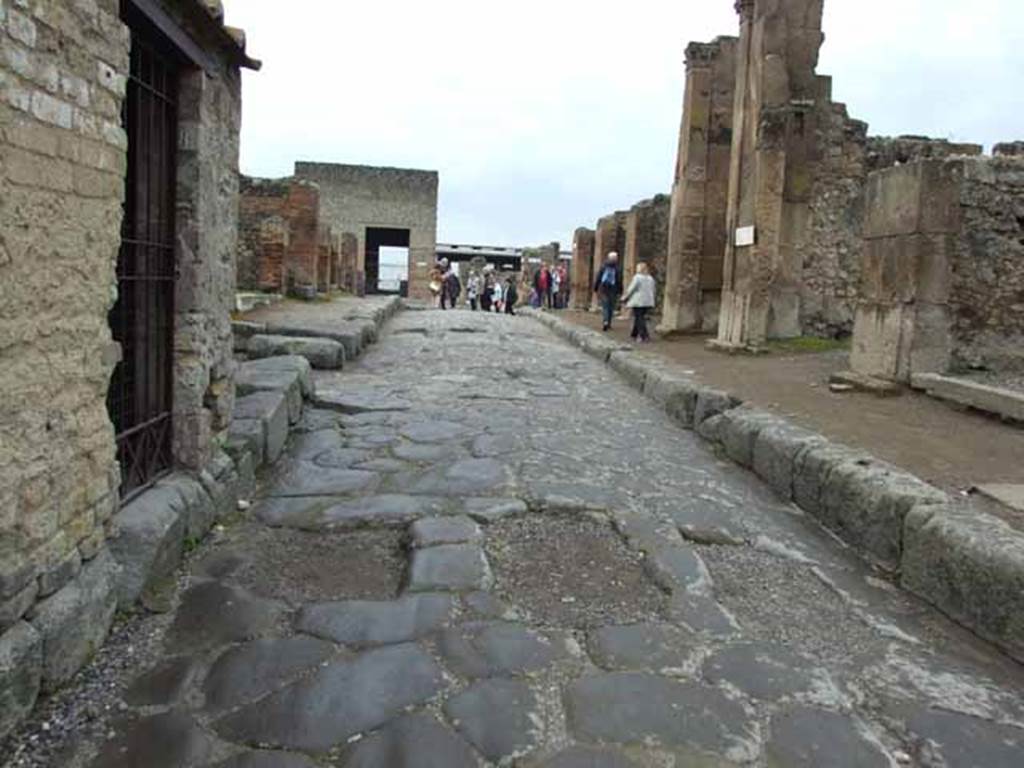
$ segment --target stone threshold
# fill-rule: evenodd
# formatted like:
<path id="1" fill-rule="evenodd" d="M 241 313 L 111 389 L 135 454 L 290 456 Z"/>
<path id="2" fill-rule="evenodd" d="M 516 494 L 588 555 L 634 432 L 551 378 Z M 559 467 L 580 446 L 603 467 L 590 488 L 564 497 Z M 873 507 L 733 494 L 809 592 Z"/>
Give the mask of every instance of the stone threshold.
<path id="1" fill-rule="evenodd" d="M 911 384 L 914 389 L 922 390 L 929 396 L 997 416 L 1005 420 L 1024 423 L 1024 394 L 1007 389 L 981 384 L 958 378 L 931 373 L 913 374 Z"/>
<path id="2" fill-rule="evenodd" d="M 796 505 L 911 592 L 1018 660 L 1024 660 L 1024 533 L 997 516 L 947 494 L 912 475 L 865 452 L 832 441 L 773 414 L 744 405 L 739 398 L 699 383 L 692 371 L 546 313 L 524 307 L 519 313 L 538 321 L 563 338 L 618 372 L 626 381 L 664 409 L 682 427 L 696 432 L 732 461 L 754 472 L 783 499 Z"/>

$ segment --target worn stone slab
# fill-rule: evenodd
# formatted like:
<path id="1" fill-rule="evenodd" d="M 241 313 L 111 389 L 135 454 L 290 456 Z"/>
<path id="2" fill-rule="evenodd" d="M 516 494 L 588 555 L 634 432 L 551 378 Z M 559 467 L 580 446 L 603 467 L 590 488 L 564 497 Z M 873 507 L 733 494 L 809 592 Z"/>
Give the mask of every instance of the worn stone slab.
<path id="1" fill-rule="evenodd" d="M 253 700 L 281 687 L 306 671 L 314 668 L 336 654 L 334 646 L 317 638 L 297 636 L 280 639 L 263 639 L 230 648 L 216 659 L 204 681 L 205 709 L 209 711 L 222 711 Z"/>
<path id="2" fill-rule="evenodd" d="M 754 409 L 748 406 L 739 406 L 723 413 L 718 435 L 726 454 L 731 460 L 745 468 L 751 468 L 753 464 L 755 442 L 760 432 L 767 427 L 778 425 L 782 420 L 772 414 Z"/>
<path id="3" fill-rule="evenodd" d="M 406 525 L 422 517 L 442 513 L 445 508 L 445 500 L 423 496 L 411 496 L 400 494 L 382 494 L 363 497 L 331 505 L 321 512 L 315 522 L 316 526 L 330 530 L 348 530 L 366 527 L 394 527 Z"/>
<path id="4" fill-rule="evenodd" d="M 564 638 L 544 635 L 512 622 L 469 622 L 447 630 L 440 636 L 439 649 L 449 667 L 458 674 L 466 678 L 524 675 L 544 669 L 556 660 L 567 657 L 568 651 Z"/>
<path id="5" fill-rule="evenodd" d="M 484 497 L 482 498 L 464 498 L 463 503 L 467 515 L 478 522 L 485 524 L 489 524 L 504 518 L 527 514 L 528 507 L 525 501 L 513 498 L 496 498 Z"/>
<path id="6" fill-rule="evenodd" d="M 974 487 L 971 492 L 989 501 L 998 504 L 1016 514 L 1024 516 L 1024 484 L 985 484 Z"/>
<path id="7" fill-rule="evenodd" d="M 311 398 L 316 389 L 312 374 L 312 368 L 308 360 L 299 356 L 287 355 L 248 361 L 240 364 L 240 370 L 255 372 L 290 372 L 296 375 L 299 383 L 302 396 L 306 398 Z"/>
<path id="8" fill-rule="evenodd" d="M 0 741 L 33 709 L 41 688 L 43 660 L 43 638 L 28 622 L 21 621 L 0 634 Z"/>
<path id="9" fill-rule="evenodd" d="M 747 642 L 729 645 L 715 652 L 704 664 L 703 673 L 706 680 L 715 685 L 726 682 L 757 699 L 768 701 L 776 701 L 811 689 L 820 676 L 811 660 L 783 646 L 766 642 Z"/>
<path id="10" fill-rule="evenodd" d="M 413 403 L 406 399 L 381 393 L 375 393 L 321 388 L 312 399 L 314 407 L 350 414 L 396 412 L 410 411 L 414 408 Z"/>
<path id="11" fill-rule="evenodd" d="M 823 436 L 781 421 L 776 423 L 763 425 L 755 439 L 752 458 L 752 467 L 757 475 L 769 485 L 784 500 L 794 499 L 794 486 L 797 461 L 802 452 L 814 446 L 820 446 L 826 442 Z"/>
<path id="12" fill-rule="evenodd" d="M 272 335 L 305 338 L 321 338 L 333 341 L 343 346 L 347 360 L 355 360 L 373 339 L 373 330 L 364 329 L 363 324 L 342 321 L 318 322 L 308 322 L 299 324 L 275 322 L 267 322 L 267 332 Z M 369 329 L 373 329 L 372 322 Z"/>
<path id="13" fill-rule="evenodd" d="M 1000 519 L 973 509 L 948 505 L 915 507 L 906 517 L 901 565 L 901 584 L 980 635 L 997 644 L 1016 659 L 1024 662 L 1024 534 Z"/>
<path id="14" fill-rule="evenodd" d="M 697 428 L 707 419 L 741 405 L 741 401 L 729 393 L 701 386 L 697 391 L 696 402 L 694 407 L 693 424 Z"/>
<path id="15" fill-rule="evenodd" d="M 912 385 L 915 389 L 922 389 L 930 396 L 969 407 L 984 412 L 996 415 L 1005 419 L 1024 422 L 1024 393 L 961 379 L 929 373 L 911 375 Z"/>
<path id="16" fill-rule="evenodd" d="M 360 492 L 372 492 L 380 484 L 380 475 L 370 472 L 345 468 L 331 468 L 319 466 L 312 462 L 298 461 L 286 465 L 266 490 L 266 495 L 272 497 L 303 496 L 342 496 Z"/>
<path id="17" fill-rule="evenodd" d="M 263 398 L 264 407 L 252 406 L 253 412 L 244 404 L 252 402 L 246 399 L 257 394 L 275 393 L 283 397 L 289 424 L 296 424 L 301 417 L 303 406 L 303 392 L 301 375 L 298 371 L 286 368 L 276 369 L 253 369 L 251 365 L 264 361 L 252 361 L 241 365 L 236 373 L 237 397 L 234 414 L 238 418 L 259 418 L 263 421 L 270 412 L 272 398 Z M 245 401 L 240 410 L 239 401 Z M 280 358 L 267 358 L 273 360 Z"/>
<path id="18" fill-rule="evenodd" d="M 651 552 L 645 561 L 645 565 L 652 579 L 664 589 L 671 592 L 684 591 L 694 594 L 710 594 L 712 583 L 710 574 L 701 558 L 690 547 L 683 545 L 663 546 Z"/>
<path id="19" fill-rule="evenodd" d="M 390 601 L 345 601 L 309 605 L 302 609 L 297 622 L 299 631 L 325 638 L 352 648 L 361 648 L 412 641 L 439 630 L 447 623 L 454 607 L 452 596 L 437 594 L 421 594 Z"/>
<path id="20" fill-rule="evenodd" d="M 740 631 L 740 627 L 735 617 L 710 596 L 677 591 L 670 598 L 667 611 L 670 619 L 678 621 L 694 632 L 720 638 L 727 638 L 737 635 Z"/>
<path id="21" fill-rule="evenodd" d="M 357 743 L 348 754 L 343 763 L 346 768 L 444 768 L 477 768 L 478 763 L 473 751 L 465 741 L 435 719 L 427 715 L 410 715 L 397 720 Z"/>
<path id="22" fill-rule="evenodd" d="M 824 482 L 820 506 L 817 517 L 823 524 L 837 533 L 843 540 L 870 556 L 884 567 L 894 570 L 899 566 L 902 547 L 904 519 L 913 507 L 922 504 L 937 504 L 948 500 L 946 494 L 908 474 L 880 462 L 860 459 L 843 461 L 833 464 Z"/>
<path id="23" fill-rule="evenodd" d="M 213 724 L 214 730 L 226 739 L 253 745 L 265 745 L 318 753 L 326 752 L 353 736 L 379 727 L 409 707 L 423 702 L 436 694 L 443 685 L 443 672 L 425 651 L 413 645 L 397 645 L 368 652 L 353 659 L 330 662 L 311 677 L 299 681 L 255 703 L 226 716 Z"/>
<path id="24" fill-rule="evenodd" d="M 523 441 L 519 435 L 509 434 L 485 434 L 477 437 L 472 444 L 471 452 L 475 458 L 495 458 L 515 452 L 523 447 Z"/>
<path id="25" fill-rule="evenodd" d="M 469 591 L 489 588 L 492 581 L 491 570 L 483 551 L 478 545 L 468 544 L 453 544 L 415 550 L 412 555 L 408 590 L 413 592 L 436 591 Z"/>
<path id="26" fill-rule="evenodd" d="M 147 491 L 125 506 L 114 517 L 116 535 L 107 541 L 109 549 L 120 568 L 116 576 L 117 600 L 122 609 L 128 609 L 138 601 L 148 587 L 172 574 L 181 562 L 186 528 L 185 502 L 175 488 L 158 486 Z"/>
<path id="27" fill-rule="evenodd" d="M 684 683 L 645 673 L 618 672 L 582 678 L 568 688 L 565 699 L 570 733 L 583 740 L 627 744 L 648 744 L 652 742 L 689 752 L 691 757 L 728 757 L 737 762 L 752 761 L 759 752 L 755 723 L 739 703 L 727 698 L 722 691 L 690 683 Z"/>
<path id="28" fill-rule="evenodd" d="M 482 540 L 483 534 L 478 524 L 469 517 L 465 516 L 423 518 L 413 523 L 410 529 L 413 546 L 421 548 L 445 544 L 474 543 Z"/>
<path id="29" fill-rule="evenodd" d="M 275 751 L 254 751 L 237 755 L 223 762 L 217 764 L 212 768 L 319 768 L 310 759 L 298 754 Z"/>
<path id="30" fill-rule="evenodd" d="M 215 521 L 218 511 L 213 500 L 207 492 L 201 482 L 195 478 L 182 472 L 176 472 L 158 483 L 158 487 L 169 487 L 179 494 L 184 504 L 183 512 L 185 523 L 185 538 L 193 540 L 200 540 L 208 533 Z"/>
<path id="31" fill-rule="evenodd" d="M 632 761 L 620 752 L 607 748 L 576 746 L 564 750 L 549 758 L 526 763 L 524 768 L 639 768 L 640 764 Z"/>
<path id="32" fill-rule="evenodd" d="M 892 763 L 876 742 L 865 737 L 863 730 L 848 716 L 820 709 L 802 707 L 779 714 L 772 718 L 770 731 L 771 735 L 766 747 L 767 765 L 771 768 L 819 768 L 824 765 L 840 768 L 889 768 Z"/>
<path id="33" fill-rule="evenodd" d="M 443 466 L 429 471 L 413 482 L 409 489 L 410 493 L 450 496 L 462 496 L 470 494 L 484 494 L 490 491 L 498 492 L 511 484 L 512 478 L 510 469 L 504 464 L 493 459 L 461 459 L 447 466 Z"/>
<path id="34" fill-rule="evenodd" d="M 839 444 L 826 441 L 819 444 L 815 443 L 798 453 L 794 460 L 793 473 L 793 501 L 802 509 L 817 518 L 822 516 L 825 483 L 833 467 L 844 462 L 853 461 L 871 462 L 873 457 L 863 451 Z"/>
<path id="35" fill-rule="evenodd" d="M 275 627 L 284 612 L 284 606 L 277 602 L 256 597 L 239 588 L 212 581 L 198 584 L 186 591 L 167 635 L 166 646 L 175 652 L 182 653 L 216 648 L 225 644 L 251 640 L 267 633 Z"/>
<path id="36" fill-rule="evenodd" d="M 136 678 L 130 686 L 124 696 L 126 703 L 133 706 L 168 706 L 179 702 L 198 670 L 199 665 L 195 658 L 187 656 L 179 656 L 167 659 Z"/>
<path id="37" fill-rule="evenodd" d="M 698 386 L 694 380 L 671 370 L 660 370 L 653 368 L 647 372 L 643 391 L 646 396 L 665 409 L 669 416 L 686 428 L 692 428 L 696 406 Z"/>
<path id="38" fill-rule="evenodd" d="M 638 390 L 643 391 L 645 383 L 649 370 L 657 368 L 661 362 L 657 359 L 643 356 L 639 353 L 630 351 L 619 351 L 611 353 L 608 360 L 609 367 L 621 375 L 629 385 Z"/>
<path id="39" fill-rule="evenodd" d="M 213 740 L 195 722 L 187 713 L 173 711 L 166 713 L 134 720 L 115 721 L 112 728 L 115 736 L 104 744 L 90 768 L 135 768 L 142 765 L 148 768 L 174 768 L 203 765 L 213 751 Z"/>
<path id="40" fill-rule="evenodd" d="M 448 442 L 465 438 L 470 434 L 471 430 L 461 423 L 439 420 L 431 421 L 415 422 L 408 424 L 401 429 L 401 435 L 415 443 L 425 443 L 430 444 Z"/>
<path id="41" fill-rule="evenodd" d="M 664 624 L 641 623 L 629 625 L 601 627 L 589 633 L 587 642 L 589 654 L 597 666 L 610 671 L 620 670 L 629 671 L 633 670 L 658 672 L 683 670 L 696 642 L 693 635 L 675 626 Z"/>
<path id="42" fill-rule="evenodd" d="M 232 425 L 229 429 L 229 439 L 237 440 L 247 445 L 259 458 L 261 464 L 276 462 L 283 452 L 288 437 L 289 425 L 289 411 L 285 394 L 278 392 L 257 392 L 238 397 L 235 402 Z"/>
<path id="43" fill-rule="evenodd" d="M 306 337 L 274 336 L 258 334 L 250 337 L 246 345 L 246 353 L 251 360 L 284 355 L 295 355 L 306 359 L 314 369 L 333 370 L 342 368 L 347 358 L 345 347 L 339 342 L 329 339 Z"/>
<path id="44" fill-rule="evenodd" d="M 119 567 L 108 551 L 104 550 L 83 567 L 79 576 L 56 593 L 37 604 L 30 614 L 33 627 L 42 638 L 42 682 L 44 690 L 51 691 L 68 682 L 81 667 L 94 655 L 106 638 L 118 604 L 117 587 Z"/>
<path id="45" fill-rule="evenodd" d="M 1024 729 L 941 709 L 930 709 L 920 708 L 906 719 L 905 728 L 910 741 L 929 759 L 929 764 L 948 766 L 983 766 L 987 768 L 1019 768 L 1024 750 Z"/>
<path id="46" fill-rule="evenodd" d="M 477 682 L 445 702 L 444 711 L 457 730 L 477 748 L 488 760 L 495 761 L 526 754 L 536 745 L 536 726 L 532 716 L 537 708 L 537 702 L 530 688 L 522 682 L 504 679 L 491 679 Z"/>

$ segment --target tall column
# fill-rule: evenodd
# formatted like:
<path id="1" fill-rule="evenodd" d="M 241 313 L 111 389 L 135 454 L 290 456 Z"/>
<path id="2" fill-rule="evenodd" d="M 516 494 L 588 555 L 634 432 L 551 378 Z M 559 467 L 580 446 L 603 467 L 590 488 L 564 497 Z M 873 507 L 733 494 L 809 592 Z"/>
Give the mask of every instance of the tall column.
<path id="1" fill-rule="evenodd" d="M 717 345 L 726 348 L 760 348 L 767 339 L 800 336 L 799 307 L 802 253 L 808 230 L 810 196 L 816 169 L 817 109 L 825 99 L 815 68 L 821 43 L 822 0 L 741 0 L 737 5 L 741 23 L 733 129 L 734 133 L 727 220 L 728 237 Z"/>
<path id="2" fill-rule="evenodd" d="M 592 262 L 592 271 L 595 281 L 597 275 L 608 256 L 612 252 L 618 252 L 621 264 L 625 257 L 624 248 L 625 243 L 624 232 L 624 227 L 626 212 L 618 212 L 604 217 L 598 221 L 595 233 L 595 243 Z M 599 304 L 595 303 L 591 305 L 592 311 L 599 311 Z M 593 285 L 591 285 L 588 294 L 593 299 Z"/>
<path id="3" fill-rule="evenodd" d="M 595 232 L 590 229 L 581 227 L 574 232 L 571 283 L 571 300 L 573 309 L 582 310 L 588 309 L 594 280 L 593 267 Z"/>
<path id="4" fill-rule="evenodd" d="M 691 43 L 686 49 L 686 83 L 675 178 L 672 195 L 664 309 L 659 330 L 666 333 L 700 331 L 716 321 L 724 255 L 734 100 L 735 68 L 737 42 L 735 38 L 721 37 L 709 44 Z"/>

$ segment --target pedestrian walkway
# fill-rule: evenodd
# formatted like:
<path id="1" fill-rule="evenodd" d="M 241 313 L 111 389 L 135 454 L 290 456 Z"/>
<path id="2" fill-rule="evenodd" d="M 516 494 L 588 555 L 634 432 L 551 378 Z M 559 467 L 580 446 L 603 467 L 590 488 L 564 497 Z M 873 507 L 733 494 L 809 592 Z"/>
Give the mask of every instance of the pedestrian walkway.
<path id="1" fill-rule="evenodd" d="M 602 366 L 528 319 L 464 312 L 417 311 L 400 314 L 359 361 L 340 371 L 317 371 L 317 398 L 292 434 L 284 459 L 261 482 L 258 500 L 196 558 L 164 642 L 165 658 L 125 692 L 129 711 L 97 753 L 85 744 L 71 766 L 171 768 L 202 765 L 223 768 L 366 768 L 752 766 L 863 768 L 892 765 L 1018 767 L 1024 748 L 1024 669 L 885 581 L 750 474 L 719 458 Z"/>

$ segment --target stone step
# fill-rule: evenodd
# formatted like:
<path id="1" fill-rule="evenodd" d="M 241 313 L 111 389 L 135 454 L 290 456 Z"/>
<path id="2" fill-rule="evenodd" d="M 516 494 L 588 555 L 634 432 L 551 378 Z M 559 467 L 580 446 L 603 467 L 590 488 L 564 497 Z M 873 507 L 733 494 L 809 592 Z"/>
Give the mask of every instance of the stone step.
<path id="1" fill-rule="evenodd" d="M 292 355 L 305 358 L 314 369 L 332 370 L 342 368 L 346 360 L 346 349 L 340 342 L 325 338 L 281 336 L 275 335 L 257 334 L 249 338 L 245 349 L 250 359 L 261 359 L 286 355 Z"/>

